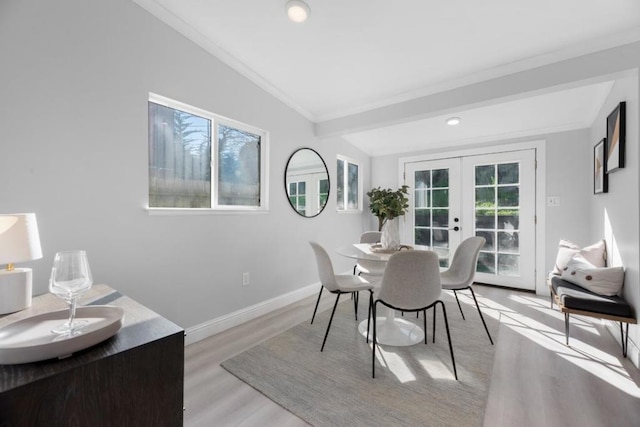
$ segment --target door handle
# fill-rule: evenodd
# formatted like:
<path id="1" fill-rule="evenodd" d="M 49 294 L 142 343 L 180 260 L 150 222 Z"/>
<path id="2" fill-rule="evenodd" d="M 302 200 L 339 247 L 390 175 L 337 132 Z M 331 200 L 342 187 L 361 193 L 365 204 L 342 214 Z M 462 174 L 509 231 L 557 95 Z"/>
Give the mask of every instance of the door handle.
<path id="1" fill-rule="evenodd" d="M 458 231 L 460 230 L 460 227 L 456 226 L 452 227 L 454 228 L 449 228 L 449 230 Z"/>

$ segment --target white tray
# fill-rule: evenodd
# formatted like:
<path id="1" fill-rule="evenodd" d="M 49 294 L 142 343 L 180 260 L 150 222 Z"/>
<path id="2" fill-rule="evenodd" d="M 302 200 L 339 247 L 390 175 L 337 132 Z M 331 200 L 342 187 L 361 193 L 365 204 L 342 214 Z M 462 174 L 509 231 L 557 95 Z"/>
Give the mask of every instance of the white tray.
<path id="1" fill-rule="evenodd" d="M 19 320 L 0 328 L 0 364 L 19 364 L 69 356 L 73 353 L 101 342 L 112 336 L 121 328 L 124 312 L 121 308 L 112 306 L 85 306 L 76 308 L 76 318 L 89 322 L 81 329 L 82 333 L 78 335 L 67 337 L 52 333 L 52 329 L 68 320 L 69 310 L 63 310 L 46 313 Z"/>

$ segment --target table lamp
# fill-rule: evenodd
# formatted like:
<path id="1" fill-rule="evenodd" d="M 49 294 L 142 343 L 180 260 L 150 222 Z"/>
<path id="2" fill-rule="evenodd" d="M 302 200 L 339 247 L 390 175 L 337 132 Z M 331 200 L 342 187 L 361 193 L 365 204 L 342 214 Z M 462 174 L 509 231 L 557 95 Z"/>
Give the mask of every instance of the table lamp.
<path id="1" fill-rule="evenodd" d="M 42 258 L 42 254 L 35 213 L 25 214 L 0 214 L 0 265 L 7 264 L 6 270 L 0 270 L 0 315 L 22 310 L 31 306 L 32 292 L 32 270 L 28 268 L 14 268 L 15 263 L 25 262 Z"/>

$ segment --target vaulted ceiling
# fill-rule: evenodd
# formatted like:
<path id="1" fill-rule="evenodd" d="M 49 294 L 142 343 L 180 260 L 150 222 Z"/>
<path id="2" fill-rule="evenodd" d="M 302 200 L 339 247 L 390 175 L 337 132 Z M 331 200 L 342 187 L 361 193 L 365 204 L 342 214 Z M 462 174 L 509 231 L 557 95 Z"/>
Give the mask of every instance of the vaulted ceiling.
<path id="1" fill-rule="evenodd" d="M 531 1 L 495 0 L 482 2 L 475 0 L 451 0 L 444 2 L 429 0 L 384 1 L 380 0 L 306 0 L 312 10 L 309 19 L 300 25 L 289 21 L 285 12 L 286 0 L 133 0 L 315 123 L 328 122 L 383 107 L 640 40 L 640 0 L 541 0 Z M 611 82 L 598 81 L 578 87 L 562 88 L 542 94 L 537 93 L 478 107 L 462 105 L 427 117 L 410 117 L 390 126 L 386 123 L 363 130 L 346 130 L 340 135 L 373 156 L 453 144 L 471 143 L 540 133 L 589 127 L 611 86 Z M 454 128 L 444 126 L 444 119 L 452 115 L 463 117 L 462 124 Z"/>

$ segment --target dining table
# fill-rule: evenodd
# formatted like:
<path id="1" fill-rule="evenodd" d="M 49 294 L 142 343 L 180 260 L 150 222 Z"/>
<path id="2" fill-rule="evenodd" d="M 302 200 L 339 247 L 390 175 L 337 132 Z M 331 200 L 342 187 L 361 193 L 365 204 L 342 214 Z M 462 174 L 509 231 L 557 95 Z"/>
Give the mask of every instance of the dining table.
<path id="1" fill-rule="evenodd" d="M 417 324 L 402 318 L 396 316 L 396 310 L 384 306 L 384 316 L 376 317 L 376 337 L 379 344 L 394 346 L 410 346 L 424 341 L 425 335 L 425 331 Z M 380 263 L 385 266 L 391 255 L 398 251 L 393 251 L 381 249 L 379 245 L 364 243 L 356 243 L 339 247 L 335 251 L 338 255 L 357 260 L 366 260 Z M 375 288 L 379 288 L 381 283 L 382 277 L 374 277 L 364 276 L 374 284 L 374 301 L 375 299 Z M 359 323 L 358 330 L 362 335 L 366 337 L 368 320 L 366 319 Z M 410 248 L 405 245 L 400 248 Z"/>

